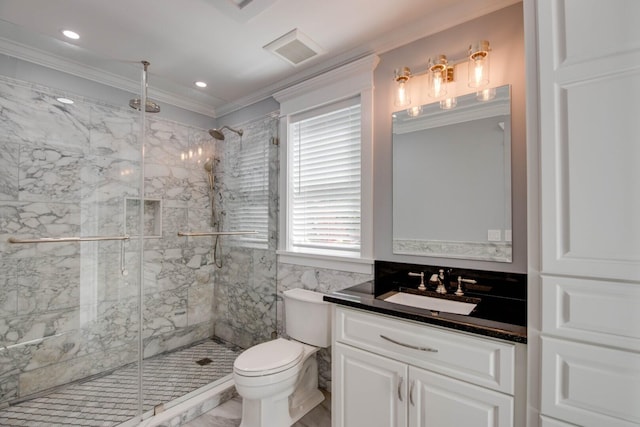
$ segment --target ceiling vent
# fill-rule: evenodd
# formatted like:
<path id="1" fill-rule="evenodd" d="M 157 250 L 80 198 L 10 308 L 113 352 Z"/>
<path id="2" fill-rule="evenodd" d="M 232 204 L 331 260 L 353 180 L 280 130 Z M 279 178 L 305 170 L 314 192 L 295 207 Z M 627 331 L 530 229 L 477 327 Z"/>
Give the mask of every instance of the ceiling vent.
<path id="1" fill-rule="evenodd" d="M 322 53 L 322 49 L 308 37 L 296 29 L 282 36 L 270 43 L 264 46 L 264 48 L 293 65 L 298 66 Z"/>

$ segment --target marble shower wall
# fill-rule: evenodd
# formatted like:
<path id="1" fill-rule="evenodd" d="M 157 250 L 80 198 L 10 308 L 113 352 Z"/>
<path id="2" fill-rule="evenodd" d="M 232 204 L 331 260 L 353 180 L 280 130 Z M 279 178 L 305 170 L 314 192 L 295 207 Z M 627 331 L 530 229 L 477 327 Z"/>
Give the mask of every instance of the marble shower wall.
<path id="1" fill-rule="evenodd" d="M 34 244 L 8 244 L 7 238 L 113 235 L 136 232 L 137 226 L 125 220 L 126 199 L 136 203 L 140 178 L 140 114 L 126 106 L 108 105 L 96 100 L 74 96 L 75 104 L 66 107 L 54 99 L 63 94 L 49 88 L 0 76 L 0 404 L 55 386 L 108 370 L 137 360 L 139 251 L 139 239 L 134 239 L 124 244 L 124 262 L 121 266 L 121 244 L 117 242 Z M 145 152 L 145 198 L 153 199 L 162 213 L 161 236 L 144 240 L 145 275 L 143 323 L 144 353 L 146 357 L 209 337 L 213 331 L 213 286 L 212 241 L 208 238 L 185 238 L 177 236 L 177 230 L 209 230 L 208 192 L 205 173 L 200 163 L 181 161 L 180 153 L 211 139 L 205 130 L 149 115 Z M 135 214 L 127 217 L 135 221 Z M 123 265 L 128 274 L 122 274 Z"/>

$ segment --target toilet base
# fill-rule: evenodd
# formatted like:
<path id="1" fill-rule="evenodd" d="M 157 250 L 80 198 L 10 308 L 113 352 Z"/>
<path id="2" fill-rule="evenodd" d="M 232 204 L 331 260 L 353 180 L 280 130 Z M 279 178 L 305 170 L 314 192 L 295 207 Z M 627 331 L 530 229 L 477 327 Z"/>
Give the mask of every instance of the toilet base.
<path id="1" fill-rule="evenodd" d="M 318 374 L 316 357 L 313 353 L 304 363 L 300 377 L 293 392 L 289 391 L 262 399 L 249 399 L 243 398 L 242 409 L 242 420 L 239 427 L 280 427 L 291 426 L 316 406 L 324 400 L 324 395 L 318 388 Z"/>

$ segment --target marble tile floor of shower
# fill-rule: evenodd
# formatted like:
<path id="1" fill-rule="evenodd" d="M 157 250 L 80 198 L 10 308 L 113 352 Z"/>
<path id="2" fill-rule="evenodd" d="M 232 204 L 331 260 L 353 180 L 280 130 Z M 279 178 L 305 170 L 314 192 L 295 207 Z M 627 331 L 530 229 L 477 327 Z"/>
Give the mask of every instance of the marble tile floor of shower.
<path id="1" fill-rule="evenodd" d="M 235 397 L 187 423 L 182 425 L 182 427 L 237 427 L 240 425 L 242 406 L 242 399 L 239 397 Z M 331 394 L 323 390 L 326 399 L 313 409 L 291 427 L 331 427 Z"/>
<path id="2" fill-rule="evenodd" d="M 0 426 L 115 426 L 132 418 L 137 414 L 138 378 L 138 370 L 135 364 L 115 370 L 110 374 L 57 389 L 48 394 L 10 406 L 0 411 Z M 144 361 L 143 377 L 144 391 L 143 411 L 150 411 L 156 404 L 168 402 L 219 379 L 232 372 L 234 360 L 241 351 L 213 340 L 208 340 L 190 347 L 152 357 Z M 195 363 L 206 358 L 211 359 L 210 363 L 202 365 Z"/>

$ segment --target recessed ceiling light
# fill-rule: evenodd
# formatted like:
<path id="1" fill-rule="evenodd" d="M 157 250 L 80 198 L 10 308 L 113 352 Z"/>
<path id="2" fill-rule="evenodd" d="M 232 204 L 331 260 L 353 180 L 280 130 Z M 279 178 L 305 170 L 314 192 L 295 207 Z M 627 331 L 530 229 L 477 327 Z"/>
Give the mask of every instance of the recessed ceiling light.
<path id="1" fill-rule="evenodd" d="M 62 34 L 66 37 L 71 39 L 76 40 L 80 38 L 79 34 L 73 31 L 69 30 L 62 30 Z"/>
<path id="2" fill-rule="evenodd" d="M 74 104 L 74 101 L 68 98 L 60 97 L 56 98 L 57 101 L 63 104 Z"/>
<path id="3" fill-rule="evenodd" d="M 207 83 L 202 81 L 197 81 L 194 83 L 197 87 L 202 88 L 203 88 L 207 87 Z"/>

